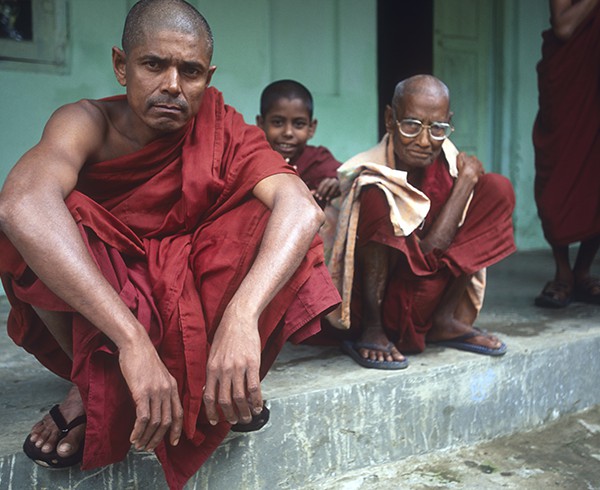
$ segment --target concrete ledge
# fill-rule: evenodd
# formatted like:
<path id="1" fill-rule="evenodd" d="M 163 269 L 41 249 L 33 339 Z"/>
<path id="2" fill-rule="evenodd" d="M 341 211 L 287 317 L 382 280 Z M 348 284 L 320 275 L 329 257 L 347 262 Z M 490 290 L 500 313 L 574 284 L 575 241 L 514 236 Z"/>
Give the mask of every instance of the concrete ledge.
<path id="1" fill-rule="evenodd" d="M 515 255 L 490 271 L 488 297 L 478 325 L 500 334 L 510 351 L 500 359 L 440 348 L 428 348 L 424 354 L 409 357 L 411 365 L 406 371 L 390 372 L 363 369 L 334 348 L 287 345 L 263 384 L 272 411 L 271 422 L 259 433 L 229 437 L 191 481 L 188 488 L 214 488 L 283 489 L 310 488 L 311 483 L 352 470 L 394 462 L 413 455 L 467 445 L 539 426 L 562 415 L 600 404 L 600 390 L 595 377 L 584 373 L 600 373 L 600 307 L 576 304 L 563 311 L 537 310 L 531 302 L 553 269 L 548 254 L 530 253 Z M 4 395 L 0 407 L 0 490 L 34 488 L 118 489 L 165 488 L 161 470 L 152 455 L 131 452 L 126 461 L 101 470 L 52 472 L 37 467 L 22 454 L 20 447 L 32 424 L 67 392 L 65 383 L 45 373 L 28 357 L 2 339 L 0 343 L 0 389 Z"/>

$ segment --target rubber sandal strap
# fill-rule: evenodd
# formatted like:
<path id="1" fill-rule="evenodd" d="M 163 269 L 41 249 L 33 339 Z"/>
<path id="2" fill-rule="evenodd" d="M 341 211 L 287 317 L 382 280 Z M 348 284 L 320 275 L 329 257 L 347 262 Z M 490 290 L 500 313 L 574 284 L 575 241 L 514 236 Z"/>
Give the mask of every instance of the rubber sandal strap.
<path id="1" fill-rule="evenodd" d="M 453 342 L 462 342 L 473 338 L 479 336 L 487 337 L 491 337 L 486 330 L 483 330 L 477 327 L 473 327 L 471 332 L 452 338 L 444 340 L 446 341 Z"/>
<path id="2" fill-rule="evenodd" d="M 592 295 L 591 290 L 600 288 L 600 278 L 596 276 L 590 276 L 582 281 L 575 283 L 575 288 L 578 292 Z"/>
<path id="3" fill-rule="evenodd" d="M 544 295 L 553 297 L 558 295 L 565 294 L 570 295 L 573 286 L 566 282 L 557 280 L 553 280 L 548 282 L 547 282 L 542 291 L 543 296 Z"/>
<path id="4" fill-rule="evenodd" d="M 79 416 L 74 419 L 69 423 L 67 423 L 58 405 L 54 405 L 50 410 L 50 414 L 53 420 L 59 429 L 64 435 L 74 428 L 86 422 L 87 419 L 85 414 Z"/>
<path id="5" fill-rule="evenodd" d="M 372 350 L 382 352 L 386 354 L 390 354 L 392 349 L 395 346 L 391 342 L 384 346 L 379 344 L 364 342 L 357 341 L 353 343 L 354 349 L 361 349 Z"/>
<path id="6" fill-rule="evenodd" d="M 49 412 L 54 422 L 57 426 L 61 432 L 68 432 L 69 430 L 68 425 L 61 412 L 58 405 L 54 405 Z"/>

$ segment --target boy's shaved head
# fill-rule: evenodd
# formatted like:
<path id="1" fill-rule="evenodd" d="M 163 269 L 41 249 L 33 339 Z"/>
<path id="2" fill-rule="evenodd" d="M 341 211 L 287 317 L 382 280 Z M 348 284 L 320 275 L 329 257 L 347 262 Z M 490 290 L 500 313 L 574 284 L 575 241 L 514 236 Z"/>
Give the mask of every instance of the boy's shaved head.
<path id="1" fill-rule="evenodd" d="M 193 6 L 183 0 L 140 0 L 130 10 L 126 19 L 122 37 L 122 48 L 127 54 L 131 49 L 144 40 L 146 33 L 150 34 L 158 30 L 168 30 L 205 37 L 208 57 L 212 59 L 213 47 L 213 38 L 211 29 L 203 15 Z"/>
<path id="2" fill-rule="evenodd" d="M 262 92 L 260 100 L 260 114 L 264 117 L 278 100 L 282 98 L 289 99 L 300 99 L 304 104 L 309 114 L 311 121 L 313 117 L 313 99 L 309 90 L 302 84 L 293 80 L 280 80 L 270 83 Z"/>

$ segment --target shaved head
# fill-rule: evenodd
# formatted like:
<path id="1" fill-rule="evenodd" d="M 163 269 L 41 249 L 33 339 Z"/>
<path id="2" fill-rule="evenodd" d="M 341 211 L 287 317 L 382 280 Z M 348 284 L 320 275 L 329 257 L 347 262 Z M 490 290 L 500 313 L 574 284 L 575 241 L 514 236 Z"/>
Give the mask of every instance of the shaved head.
<path id="1" fill-rule="evenodd" d="M 442 81 L 435 77 L 430 75 L 416 75 L 400 82 L 396 85 L 392 101 L 392 107 L 397 111 L 401 108 L 405 97 L 413 95 L 428 95 L 434 97 L 439 97 L 448 101 L 449 108 L 449 89 Z"/>
<path id="2" fill-rule="evenodd" d="M 300 99 L 304 105 L 311 120 L 313 116 L 313 99 L 311 93 L 305 86 L 298 82 L 293 80 L 280 80 L 270 83 L 263 91 L 260 100 L 260 114 L 264 117 L 279 100 L 283 98 L 288 99 Z"/>
<path id="3" fill-rule="evenodd" d="M 145 40 L 145 36 L 160 30 L 166 30 L 194 35 L 205 38 L 208 58 L 212 58 L 213 48 L 213 38 L 211 30 L 206 20 L 196 8 L 183 0 L 140 0 L 131 9 L 126 19 L 122 37 L 122 48 L 126 54 L 137 45 Z"/>

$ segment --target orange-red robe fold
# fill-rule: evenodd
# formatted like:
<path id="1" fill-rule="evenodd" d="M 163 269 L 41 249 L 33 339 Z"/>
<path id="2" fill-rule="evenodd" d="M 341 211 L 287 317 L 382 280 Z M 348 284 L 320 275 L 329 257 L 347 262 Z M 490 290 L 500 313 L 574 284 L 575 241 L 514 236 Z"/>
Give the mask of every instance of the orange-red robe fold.
<path id="1" fill-rule="evenodd" d="M 550 244 L 559 246 L 584 240 L 600 234 L 600 6 L 599 4 L 567 42 L 559 40 L 551 29 L 543 32 L 542 58 L 537 67 L 539 96 L 539 109 L 533 130 L 533 141 L 535 149 L 535 197 L 545 236 Z"/>
<path id="2" fill-rule="evenodd" d="M 252 264 L 257 253 L 270 211 L 251 195 L 256 183 L 273 174 L 293 172 L 278 154 L 271 150 L 259 128 L 245 124 L 240 114 L 223 103 L 221 94 L 211 87 L 206 91 L 199 115 L 185 129 L 155 141 L 138 152 L 109 161 L 84 166 L 76 188 L 65 201 L 90 252 L 103 274 L 144 326 L 166 366 L 177 381 L 184 410 L 184 436 L 177 448 L 163 443 L 156 449 L 170 488 L 181 488 L 218 446 L 231 427 L 226 423 L 209 426 L 201 405 L 208 351 L 223 311 Z M 3 234 L 0 238 L 0 269 L 4 286 L 12 306 L 8 324 L 9 335 L 55 373 L 76 383 L 82 394 L 88 418 L 83 469 L 103 466 L 124 459 L 130 447 L 129 438 L 135 416 L 134 406 L 119 369 L 117 353 L 111 342 L 80 315 L 73 313 L 74 361 L 70 362 L 28 305 L 56 311 L 73 311 L 38 280 Z M 319 330 L 318 316 L 340 301 L 324 266 L 321 241 L 316 238 L 298 270 L 261 315 L 259 328 L 262 345 L 261 377 L 265 375 L 286 340 L 301 341 Z"/>

